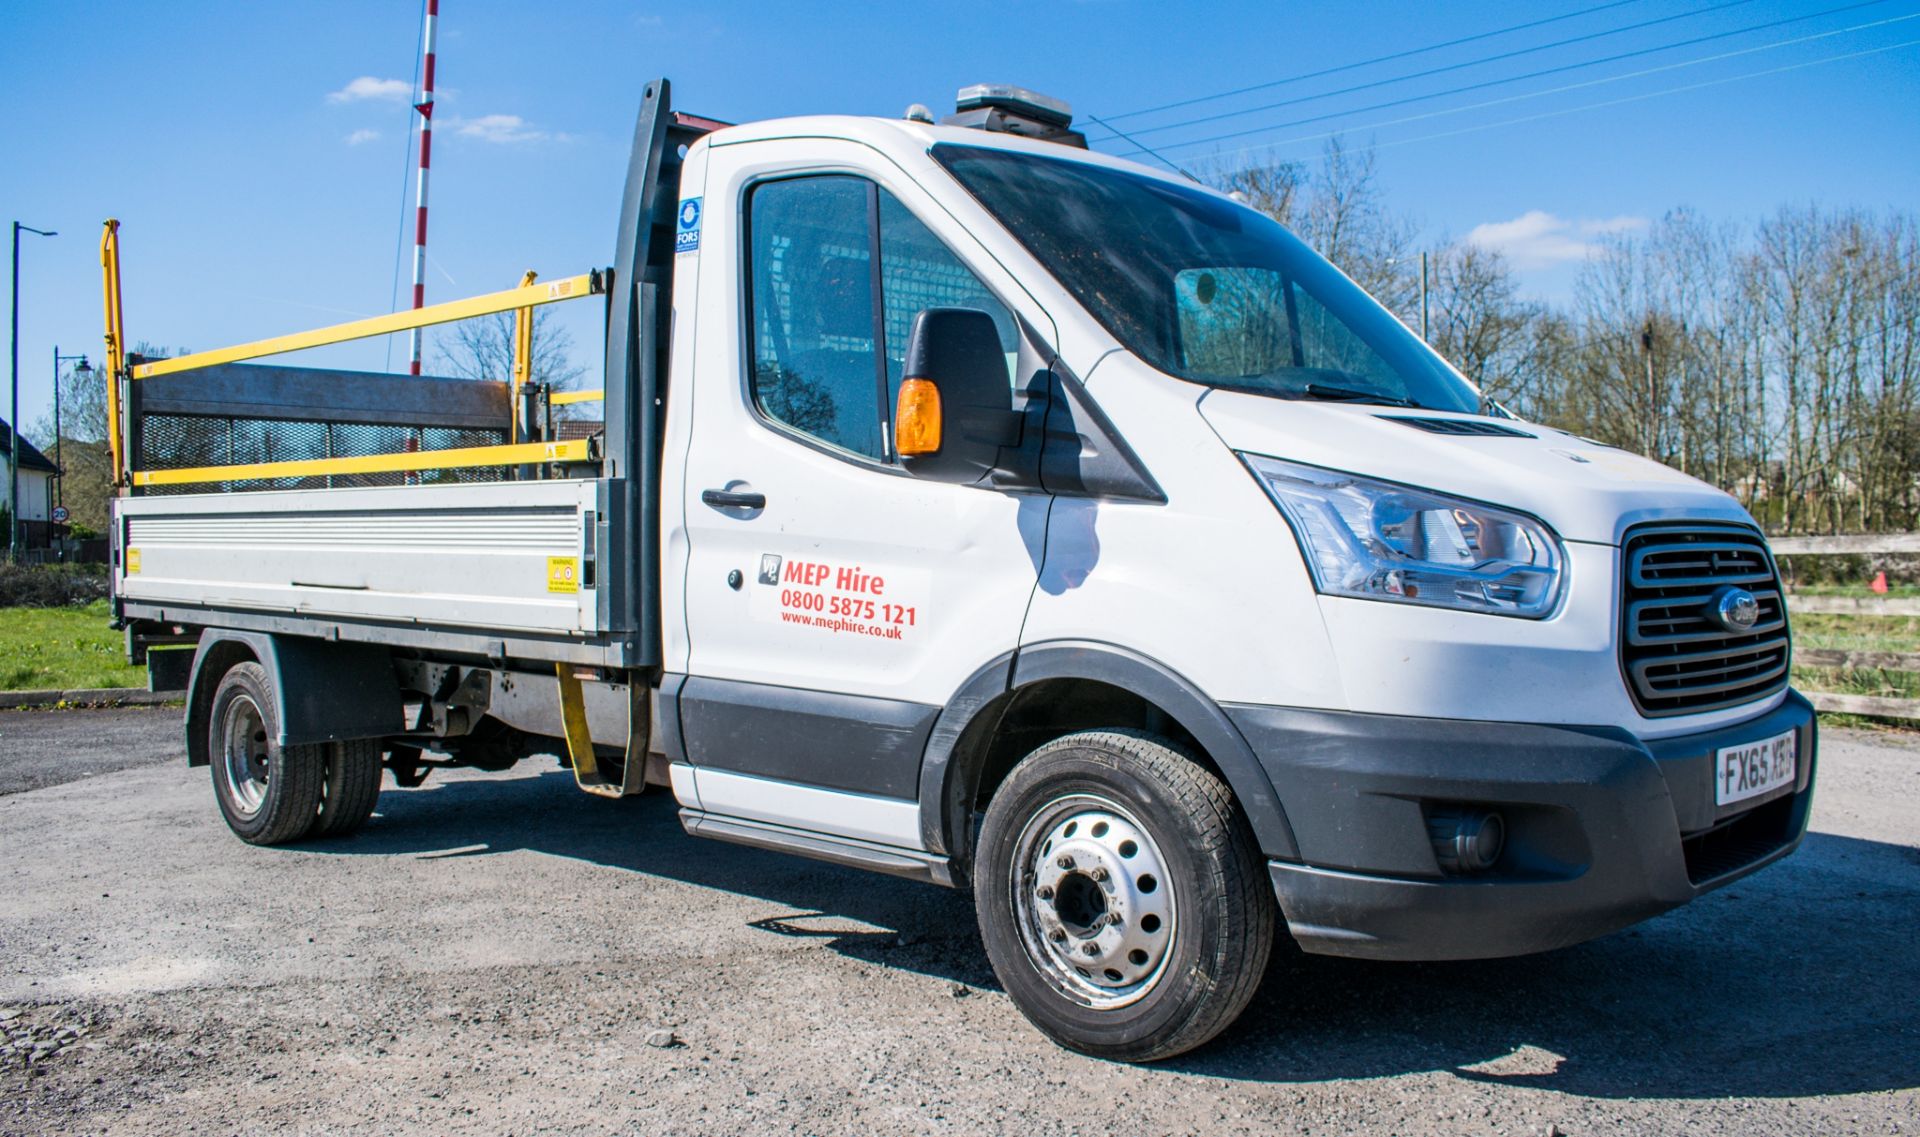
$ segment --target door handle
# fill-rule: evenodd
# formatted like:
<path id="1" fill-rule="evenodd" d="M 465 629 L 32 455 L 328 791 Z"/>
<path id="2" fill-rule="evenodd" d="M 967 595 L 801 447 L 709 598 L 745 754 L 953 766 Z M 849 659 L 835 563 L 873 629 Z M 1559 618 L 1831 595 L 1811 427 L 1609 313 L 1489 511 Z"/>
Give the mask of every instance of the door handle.
<path id="1" fill-rule="evenodd" d="M 763 509 L 766 504 L 765 495 L 760 492 L 707 489 L 702 492 L 701 499 L 704 504 L 718 508 Z"/>

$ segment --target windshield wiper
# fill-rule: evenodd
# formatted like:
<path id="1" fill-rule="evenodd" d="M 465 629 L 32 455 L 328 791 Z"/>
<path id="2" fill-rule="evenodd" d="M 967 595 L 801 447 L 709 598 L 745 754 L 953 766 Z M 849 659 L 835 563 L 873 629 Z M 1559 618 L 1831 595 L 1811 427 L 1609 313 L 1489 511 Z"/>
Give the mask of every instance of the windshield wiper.
<path id="1" fill-rule="evenodd" d="M 1301 389 L 1301 393 L 1310 398 L 1321 400 L 1365 402 L 1387 405 L 1419 408 L 1423 406 L 1412 399 L 1382 393 L 1319 383 L 1307 383 Z"/>

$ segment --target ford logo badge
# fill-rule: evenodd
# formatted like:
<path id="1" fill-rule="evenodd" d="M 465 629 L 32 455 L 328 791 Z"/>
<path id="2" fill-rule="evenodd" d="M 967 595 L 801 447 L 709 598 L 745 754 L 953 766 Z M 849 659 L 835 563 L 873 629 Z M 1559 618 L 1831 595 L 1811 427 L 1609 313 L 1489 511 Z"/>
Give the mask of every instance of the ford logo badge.
<path id="1" fill-rule="evenodd" d="M 1760 614 L 1759 602 L 1753 593 L 1743 588 L 1726 586 L 1716 592 L 1708 603 L 1708 614 L 1719 624 L 1728 631 L 1736 634 L 1750 632 L 1758 622 Z"/>

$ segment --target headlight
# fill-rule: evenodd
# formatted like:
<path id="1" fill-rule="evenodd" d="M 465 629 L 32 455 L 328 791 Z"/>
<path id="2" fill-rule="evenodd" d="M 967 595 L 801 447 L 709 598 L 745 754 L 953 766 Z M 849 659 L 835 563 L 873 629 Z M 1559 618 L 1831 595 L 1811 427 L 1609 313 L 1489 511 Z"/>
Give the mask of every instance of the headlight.
<path id="1" fill-rule="evenodd" d="M 1305 551 L 1318 588 L 1322 593 L 1535 618 L 1551 613 L 1562 589 L 1564 556 L 1558 540 L 1542 523 L 1523 515 L 1478 503 L 1345 473 L 1246 454 L 1241 455 L 1293 527 Z"/>

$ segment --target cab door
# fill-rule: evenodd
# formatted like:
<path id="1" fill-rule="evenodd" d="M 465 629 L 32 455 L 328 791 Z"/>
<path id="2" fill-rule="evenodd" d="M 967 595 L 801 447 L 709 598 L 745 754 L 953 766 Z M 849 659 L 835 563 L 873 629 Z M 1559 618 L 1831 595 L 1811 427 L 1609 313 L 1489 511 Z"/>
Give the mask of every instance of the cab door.
<path id="1" fill-rule="evenodd" d="M 913 317 L 928 306 L 978 307 L 995 318 L 1012 371 L 1018 348 L 1014 308 L 1041 327 L 1045 316 L 923 191 L 874 152 L 853 142 L 811 139 L 714 146 L 705 187 L 707 212 L 690 438 L 683 481 L 689 677 L 680 694 L 681 724 L 702 810 L 920 849 L 917 801 L 921 754 L 936 715 L 973 672 L 1015 649 L 1037 577 L 1047 498 L 918 480 L 900 468 L 891 435 L 893 405 Z M 736 204 L 720 226 L 717 200 Z M 738 272 L 712 272 L 714 258 Z"/>

